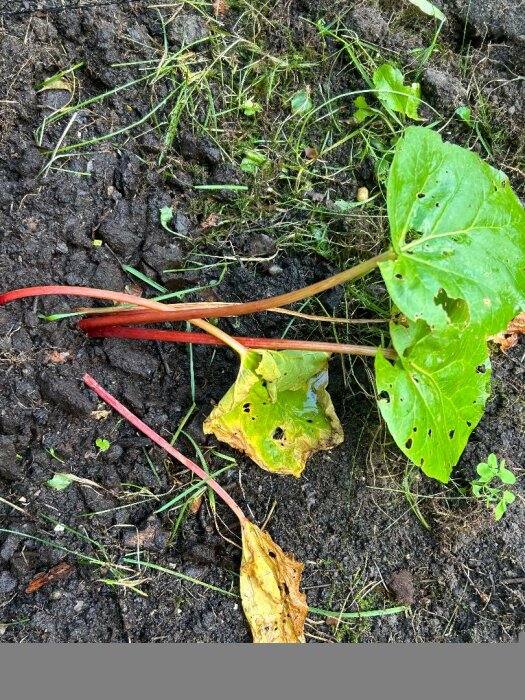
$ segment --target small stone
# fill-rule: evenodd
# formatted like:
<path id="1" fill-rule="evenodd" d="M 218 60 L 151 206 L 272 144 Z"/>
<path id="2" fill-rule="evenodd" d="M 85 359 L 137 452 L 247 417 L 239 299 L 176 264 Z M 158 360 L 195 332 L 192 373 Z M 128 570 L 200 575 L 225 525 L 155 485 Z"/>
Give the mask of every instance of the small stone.
<path id="1" fill-rule="evenodd" d="M 358 202 L 366 202 L 369 198 L 369 192 L 367 188 L 363 186 L 358 189 L 356 198 Z"/>
<path id="2" fill-rule="evenodd" d="M 0 571 L 0 594 L 4 594 L 12 592 L 16 588 L 18 584 L 15 578 L 7 571 Z"/>
<path id="3" fill-rule="evenodd" d="M 388 584 L 394 596 L 395 600 L 404 605 L 412 605 L 415 600 L 415 592 L 411 571 L 404 569 L 393 574 Z"/>
<path id="4" fill-rule="evenodd" d="M 247 248 L 247 252 L 250 257 L 267 257 L 275 253 L 276 249 L 276 245 L 274 240 L 266 234 L 262 233 L 252 235 Z"/>
<path id="5" fill-rule="evenodd" d="M 283 270 L 279 265 L 274 264 L 269 267 L 268 272 L 271 276 L 276 277 L 282 274 Z"/>

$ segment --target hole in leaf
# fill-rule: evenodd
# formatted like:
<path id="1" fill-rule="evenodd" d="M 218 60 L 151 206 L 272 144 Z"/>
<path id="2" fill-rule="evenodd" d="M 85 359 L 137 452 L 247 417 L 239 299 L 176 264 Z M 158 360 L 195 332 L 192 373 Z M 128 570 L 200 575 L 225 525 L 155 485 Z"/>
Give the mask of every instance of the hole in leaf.
<path id="1" fill-rule="evenodd" d="M 435 205 L 436 208 L 439 208 L 440 207 L 440 203 L 438 202 L 436 202 Z"/>
<path id="2" fill-rule="evenodd" d="M 455 430 L 453 429 L 449 431 L 449 438 L 452 439 L 453 439 L 455 434 Z"/>
<path id="3" fill-rule="evenodd" d="M 428 430 L 427 434 L 429 438 L 430 437 L 432 436 L 432 429 L 428 429 Z"/>
<path id="4" fill-rule="evenodd" d="M 420 463 L 421 468 L 424 464 L 424 460 L 425 462 L 424 458 L 421 458 Z"/>
<path id="5" fill-rule="evenodd" d="M 401 280 L 403 279 L 403 275 L 399 273 L 396 273 L 395 276 L 395 278 Z"/>
<path id="6" fill-rule="evenodd" d="M 406 449 L 411 449 L 412 445 L 412 438 L 409 438 L 405 444 Z"/>
<path id="7" fill-rule="evenodd" d="M 420 192 L 418 193 L 417 194 L 417 198 L 420 199 L 424 198 L 425 197 L 425 193 Z"/>
<path id="8" fill-rule="evenodd" d="M 243 406 L 243 410 L 245 413 L 249 413 L 250 411 L 250 403 L 245 403 Z"/>
<path id="9" fill-rule="evenodd" d="M 417 426 L 414 426 L 413 428 L 413 432 L 417 432 L 418 430 Z"/>
<path id="10" fill-rule="evenodd" d="M 390 397 L 389 393 L 385 391 L 381 391 L 379 395 L 379 400 L 388 403 L 390 402 Z"/>
<path id="11" fill-rule="evenodd" d="M 277 427 L 279 428 L 276 428 L 271 438 L 278 441 L 283 439 L 285 434 L 283 429 L 281 427 Z"/>
<path id="12" fill-rule="evenodd" d="M 272 550 L 268 550 L 268 554 L 271 558 L 275 559 L 276 557 L 276 553 L 273 551 Z"/>
<path id="13" fill-rule="evenodd" d="M 472 426 L 472 422 L 468 420 L 467 419 L 466 423 L 468 427 L 471 427 Z"/>
<path id="14" fill-rule="evenodd" d="M 479 373 L 484 374 L 486 371 L 486 366 L 484 365 L 480 365 L 476 368 L 476 372 Z"/>

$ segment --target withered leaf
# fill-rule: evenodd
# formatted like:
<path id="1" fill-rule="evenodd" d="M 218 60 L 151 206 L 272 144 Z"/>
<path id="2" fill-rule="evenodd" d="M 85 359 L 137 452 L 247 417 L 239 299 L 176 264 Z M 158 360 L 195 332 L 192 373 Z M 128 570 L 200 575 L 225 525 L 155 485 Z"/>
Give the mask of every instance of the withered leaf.
<path id="1" fill-rule="evenodd" d="M 220 220 L 219 214 L 215 213 L 212 213 L 198 225 L 201 230 L 206 230 L 217 226 Z"/>
<path id="2" fill-rule="evenodd" d="M 35 592 L 44 586 L 56 581 L 67 577 L 72 572 L 72 566 L 64 562 L 61 562 L 47 571 L 48 572 L 41 572 L 35 575 L 31 580 L 25 590 L 25 594 L 30 594 Z"/>
<path id="3" fill-rule="evenodd" d="M 517 344 L 519 335 L 525 333 L 525 312 L 523 312 L 510 322 L 506 330 L 492 336 L 489 339 L 500 346 L 502 352 L 506 352 Z"/>
<path id="4" fill-rule="evenodd" d="M 73 353 L 70 351 L 65 351 L 51 350 L 46 353 L 44 361 L 46 363 L 58 364 L 62 364 L 66 363 L 69 359 L 73 358 Z"/>
<path id="5" fill-rule="evenodd" d="M 229 11 L 229 6 L 226 0 L 213 0 L 212 4 L 215 15 L 220 16 L 224 15 Z"/>
<path id="6" fill-rule="evenodd" d="M 287 556 L 268 534 L 247 520 L 242 523 L 242 557 L 240 573 L 240 590 L 243 609 L 251 629 L 254 643 L 297 643 L 304 642 L 304 625 L 307 613 L 306 595 L 299 590 L 303 568 L 303 564 L 294 560 L 293 556 Z"/>

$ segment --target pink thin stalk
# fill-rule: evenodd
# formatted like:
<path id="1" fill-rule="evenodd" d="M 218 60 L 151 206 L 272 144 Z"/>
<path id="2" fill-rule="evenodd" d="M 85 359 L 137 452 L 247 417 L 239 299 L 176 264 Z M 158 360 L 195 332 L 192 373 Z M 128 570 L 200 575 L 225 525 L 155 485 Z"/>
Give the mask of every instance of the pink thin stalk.
<path id="1" fill-rule="evenodd" d="M 99 385 L 91 375 L 85 373 L 83 380 L 87 386 L 91 389 L 104 401 L 128 421 L 138 430 L 144 434 L 151 440 L 203 480 L 204 480 L 234 513 L 242 524 L 247 520 L 246 516 L 238 505 L 226 491 L 199 466 L 172 446 L 163 438 L 122 404 L 118 400 Z"/>

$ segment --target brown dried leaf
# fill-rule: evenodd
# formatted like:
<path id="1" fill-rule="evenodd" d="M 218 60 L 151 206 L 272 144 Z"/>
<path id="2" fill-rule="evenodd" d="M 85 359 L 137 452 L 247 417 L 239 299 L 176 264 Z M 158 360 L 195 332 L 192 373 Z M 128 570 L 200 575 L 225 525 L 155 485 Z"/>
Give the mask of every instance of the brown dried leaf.
<path id="1" fill-rule="evenodd" d="M 229 6 L 226 0 L 213 0 L 212 4 L 214 12 L 216 16 L 221 16 L 226 14 L 229 10 Z"/>
<path id="2" fill-rule="evenodd" d="M 199 511 L 202 505 L 203 499 L 203 494 L 200 494 L 200 495 L 192 499 L 191 504 L 190 502 L 189 510 L 192 515 L 196 515 Z"/>
<path id="3" fill-rule="evenodd" d="M 65 351 L 51 350 L 47 352 L 44 362 L 46 363 L 59 364 L 63 364 L 73 357 L 73 353 L 70 351 Z"/>
<path id="4" fill-rule="evenodd" d="M 500 346 L 502 352 L 506 352 L 517 344 L 518 340 L 518 335 L 525 333 L 525 312 L 522 312 L 513 320 L 509 324 L 506 330 L 488 338 Z"/>
<path id="5" fill-rule="evenodd" d="M 202 230 L 206 230 L 210 228 L 216 227 L 218 224 L 220 219 L 219 214 L 215 213 L 211 213 L 207 218 L 200 223 L 199 228 Z"/>
<path id="6" fill-rule="evenodd" d="M 26 595 L 35 592 L 44 586 L 56 581 L 67 577 L 72 572 L 72 566 L 64 562 L 61 562 L 47 571 L 48 572 L 41 572 L 35 575 L 31 580 L 25 590 Z"/>
<path id="7" fill-rule="evenodd" d="M 287 556 L 268 534 L 247 520 L 242 523 L 242 557 L 240 573 L 240 590 L 243 609 L 251 629 L 254 643 L 297 643 L 304 642 L 304 625 L 307 613 L 306 596 L 299 589 L 303 568 L 303 564 L 294 560 L 293 556 Z"/>

